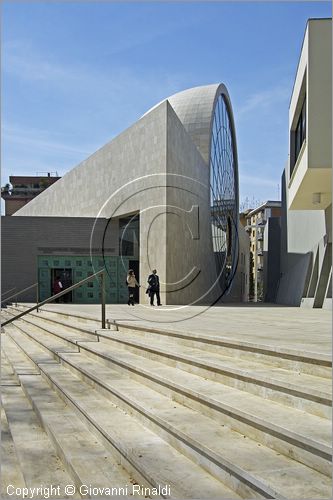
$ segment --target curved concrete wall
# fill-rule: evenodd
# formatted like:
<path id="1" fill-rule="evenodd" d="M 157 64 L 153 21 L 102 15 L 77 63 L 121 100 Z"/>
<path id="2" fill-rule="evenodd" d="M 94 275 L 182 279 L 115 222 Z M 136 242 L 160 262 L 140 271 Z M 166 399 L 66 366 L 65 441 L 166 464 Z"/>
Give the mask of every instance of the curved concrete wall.
<path id="1" fill-rule="evenodd" d="M 157 268 L 161 279 L 163 304 L 174 303 L 183 304 L 203 302 L 210 303 L 220 297 L 221 289 L 218 283 L 212 242 L 210 212 L 210 180 L 209 157 L 211 141 L 211 130 L 215 104 L 220 94 L 224 95 L 229 109 L 232 132 L 235 145 L 237 198 L 236 202 L 238 208 L 238 175 L 235 130 L 229 96 L 224 85 L 217 84 L 187 90 L 170 97 L 149 111 L 137 122 L 65 175 L 55 184 L 42 193 L 22 209 L 17 212 L 16 216 L 75 217 L 110 218 L 138 212 L 140 216 L 140 274 L 142 278 L 150 273 L 151 268 Z M 141 298 L 145 301 L 144 286 L 141 290 Z M 237 295 L 237 289 L 233 289 L 233 296 Z"/>

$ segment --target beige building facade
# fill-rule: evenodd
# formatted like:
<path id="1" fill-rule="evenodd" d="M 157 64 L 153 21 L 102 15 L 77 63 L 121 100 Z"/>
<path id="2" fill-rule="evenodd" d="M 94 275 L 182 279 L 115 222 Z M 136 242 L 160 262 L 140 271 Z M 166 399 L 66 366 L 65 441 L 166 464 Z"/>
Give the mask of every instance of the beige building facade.
<path id="1" fill-rule="evenodd" d="M 289 126 L 290 136 L 288 181 L 288 210 L 326 210 L 331 204 L 332 196 L 331 192 L 332 152 L 332 21 L 328 19 L 310 19 L 307 25 L 289 108 Z"/>
<path id="2" fill-rule="evenodd" d="M 248 210 L 246 214 L 243 214 L 244 222 L 246 219 L 246 230 L 249 236 L 250 257 L 250 299 L 256 302 L 259 301 L 263 301 L 265 297 L 265 282 L 264 278 L 265 266 L 265 262 L 264 255 L 268 248 L 268 243 L 269 233 L 267 229 L 267 224 L 270 218 L 279 218 L 281 214 L 281 201 L 267 201 L 267 202 L 252 210 Z"/>
<path id="3" fill-rule="evenodd" d="M 290 103 L 289 116 L 289 125 L 290 139 L 288 160 L 282 180 L 281 268 L 277 301 L 282 303 L 307 307 L 322 307 L 331 308 L 332 298 L 332 124 L 332 19 L 310 19 L 307 24 Z"/>
<path id="4" fill-rule="evenodd" d="M 145 280 L 155 267 L 160 275 L 162 304 L 213 304 L 221 300 L 242 300 L 246 297 L 245 254 L 249 250 L 243 244 L 242 232 L 238 220 L 238 168 L 235 126 L 229 94 L 223 83 L 185 90 L 166 99 L 147 112 L 134 124 L 66 174 L 56 183 L 16 213 L 14 217 L 62 217 L 65 225 L 67 218 L 85 218 L 105 221 L 104 237 L 114 226 L 109 221 L 133 217 L 137 223 L 138 250 L 136 257 L 141 284 L 140 301 L 145 302 Z M 104 255 L 104 239 L 96 236 L 93 225 L 88 245 L 99 248 Z M 124 231 L 119 236 L 121 250 L 123 237 Z M 229 150 L 227 156 L 221 152 L 225 149 Z"/>

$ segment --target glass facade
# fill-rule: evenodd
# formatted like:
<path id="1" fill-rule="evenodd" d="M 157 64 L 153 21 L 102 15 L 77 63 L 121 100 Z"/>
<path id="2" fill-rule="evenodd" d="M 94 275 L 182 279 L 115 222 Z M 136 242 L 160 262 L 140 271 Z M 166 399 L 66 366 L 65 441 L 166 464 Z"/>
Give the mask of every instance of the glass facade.
<path id="1" fill-rule="evenodd" d="M 139 260 L 139 215 L 133 215 L 119 220 L 119 256 L 132 256 Z"/>
<path id="2" fill-rule="evenodd" d="M 212 130 L 210 157 L 210 199 L 213 248 L 215 255 L 218 275 L 223 294 L 227 292 L 237 269 L 238 259 L 238 206 L 237 161 L 229 108 L 225 95 L 220 95 L 215 106 Z"/>

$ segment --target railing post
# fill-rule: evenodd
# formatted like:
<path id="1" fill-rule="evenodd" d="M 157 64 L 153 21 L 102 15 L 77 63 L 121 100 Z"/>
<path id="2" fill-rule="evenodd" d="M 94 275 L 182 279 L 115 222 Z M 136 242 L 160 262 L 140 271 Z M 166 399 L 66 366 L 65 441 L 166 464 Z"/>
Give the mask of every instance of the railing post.
<path id="1" fill-rule="evenodd" d="M 38 314 L 39 311 L 38 305 L 39 301 L 39 284 L 37 280 L 36 291 L 36 299 L 37 308 L 36 310 Z"/>
<path id="2" fill-rule="evenodd" d="M 18 305 L 17 302 L 17 297 L 18 297 L 16 294 L 15 299 L 15 307 L 19 306 Z"/>
<path id="3" fill-rule="evenodd" d="M 102 312 L 101 310 L 102 318 L 102 329 L 105 329 L 106 327 L 105 314 L 105 286 L 104 271 L 101 275 L 101 302 Z"/>

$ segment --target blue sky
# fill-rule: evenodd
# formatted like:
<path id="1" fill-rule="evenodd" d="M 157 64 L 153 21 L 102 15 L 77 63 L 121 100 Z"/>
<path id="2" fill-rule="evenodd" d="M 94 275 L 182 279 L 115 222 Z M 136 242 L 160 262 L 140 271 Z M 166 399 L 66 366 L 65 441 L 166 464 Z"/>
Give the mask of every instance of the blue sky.
<path id="1" fill-rule="evenodd" d="M 134 122 L 153 105 L 175 92 L 194 86 L 220 82 L 225 83 L 229 91 L 235 116 L 239 162 L 241 201 L 277 199 L 281 175 L 287 159 L 288 147 L 288 107 L 307 19 L 311 17 L 331 17 L 331 2 L 239 2 L 147 3 L 70 2 L 20 3 L 4 2 L 2 9 L 2 185 L 8 181 L 9 175 L 34 175 L 38 172 L 55 171 L 61 176 Z"/>

